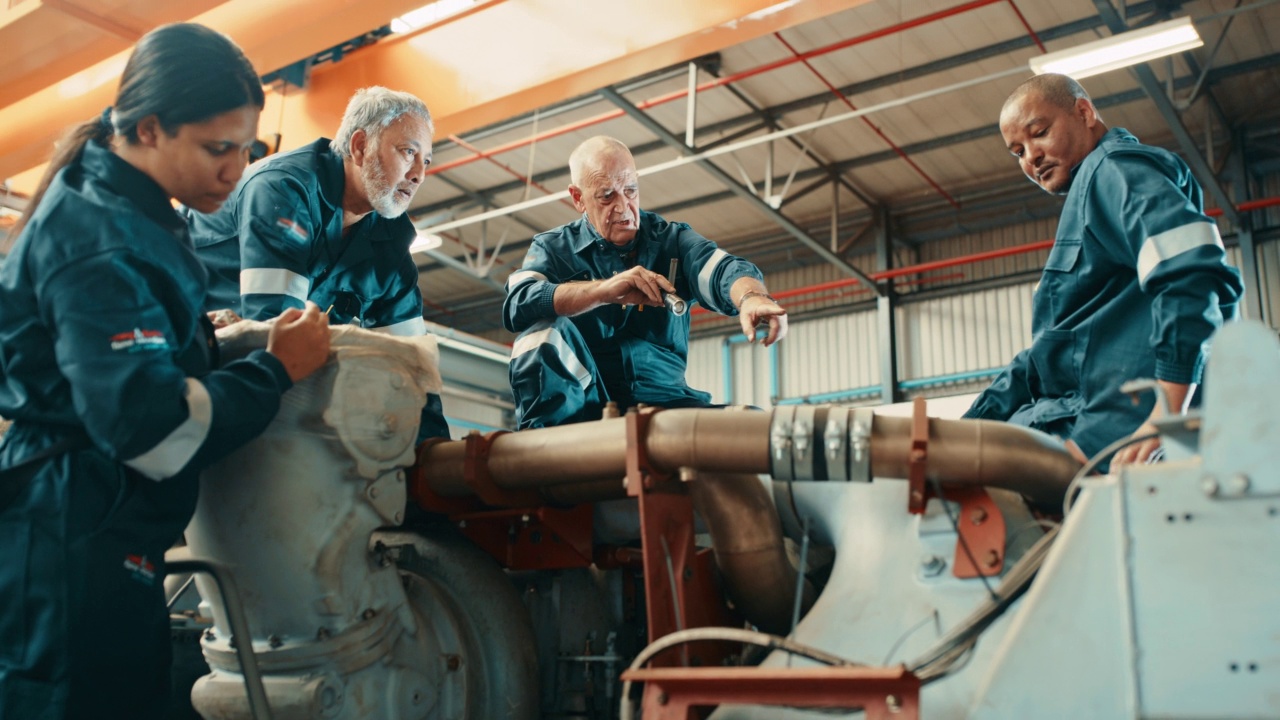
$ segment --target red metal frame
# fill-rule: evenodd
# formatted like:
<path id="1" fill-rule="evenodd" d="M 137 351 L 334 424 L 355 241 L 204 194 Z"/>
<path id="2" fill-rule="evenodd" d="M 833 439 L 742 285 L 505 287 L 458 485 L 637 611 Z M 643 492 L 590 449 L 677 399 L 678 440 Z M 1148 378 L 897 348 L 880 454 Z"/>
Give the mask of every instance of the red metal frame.
<path id="1" fill-rule="evenodd" d="M 760 705 L 824 708 L 863 708 L 866 720 L 918 720 L 920 680 L 901 666 L 896 668 L 839 667 L 785 669 L 781 668 L 663 668 L 628 670 L 621 679 L 646 683 L 641 716 L 647 720 L 690 720 L 695 717 L 693 708 L 713 706 L 726 702 Z"/>
<path id="2" fill-rule="evenodd" d="M 589 567 L 593 561 L 593 504 L 584 503 L 569 509 L 538 507 L 478 511 L 451 515 L 450 519 L 456 523 L 462 533 L 506 567 L 513 570 L 535 570 Z"/>
<path id="3" fill-rule="evenodd" d="M 627 416 L 627 493 L 637 499 L 639 509 L 648 635 L 649 643 L 683 628 L 741 625 L 727 607 L 714 582 L 712 554 L 708 550 L 696 551 L 694 543 L 694 518 L 691 500 L 675 478 L 652 467 L 645 452 L 645 440 L 655 408 L 630 412 Z M 654 666 L 715 666 L 734 649 L 730 644 L 702 643 L 694 647 L 684 646 L 680 652 L 663 653 L 653 659 Z"/>

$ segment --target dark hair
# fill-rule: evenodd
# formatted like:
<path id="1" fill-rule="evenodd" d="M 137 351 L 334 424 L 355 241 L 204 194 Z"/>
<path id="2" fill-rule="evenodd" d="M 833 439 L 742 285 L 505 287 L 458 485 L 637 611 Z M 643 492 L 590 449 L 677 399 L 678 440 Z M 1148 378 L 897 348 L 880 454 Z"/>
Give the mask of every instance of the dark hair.
<path id="1" fill-rule="evenodd" d="M 264 95 L 259 77 L 241 49 L 225 35 L 201 25 L 183 23 L 162 26 L 149 32 L 139 40 L 123 71 L 114 106 L 100 117 L 73 127 L 58 144 L 45 172 L 22 217 L 11 231 L 15 237 L 33 213 L 56 174 L 75 159 L 90 140 L 105 145 L 115 134 L 130 143 L 138 142 L 137 123 L 147 116 L 156 115 L 163 131 L 172 136 L 181 125 L 204 121 L 217 115 L 249 105 L 264 107 Z"/>

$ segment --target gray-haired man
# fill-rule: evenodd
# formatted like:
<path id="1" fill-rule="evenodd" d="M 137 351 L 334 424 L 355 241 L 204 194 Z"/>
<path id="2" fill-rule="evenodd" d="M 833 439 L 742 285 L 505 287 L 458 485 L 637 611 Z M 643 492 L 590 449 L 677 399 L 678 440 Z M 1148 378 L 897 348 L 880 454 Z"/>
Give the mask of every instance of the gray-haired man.
<path id="1" fill-rule="evenodd" d="M 205 310 L 232 309 L 247 319 L 266 320 L 291 307 L 303 308 L 308 300 L 328 309 L 331 324 L 353 323 L 376 331 L 409 336 L 425 334 L 417 269 L 408 251 L 416 231 L 404 213 L 421 184 L 431 160 L 432 120 L 426 105 L 415 96 L 376 86 L 358 90 L 351 98 L 334 141 L 321 138 L 301 148 L 269 157 L 251 166 L 220 210 L 212 214 L 190 213 L 191 232 L 196 249 L 211 275 Z M 436 395 L 430 398 L 424 420 L 423 435 L 447 435 Z"/>

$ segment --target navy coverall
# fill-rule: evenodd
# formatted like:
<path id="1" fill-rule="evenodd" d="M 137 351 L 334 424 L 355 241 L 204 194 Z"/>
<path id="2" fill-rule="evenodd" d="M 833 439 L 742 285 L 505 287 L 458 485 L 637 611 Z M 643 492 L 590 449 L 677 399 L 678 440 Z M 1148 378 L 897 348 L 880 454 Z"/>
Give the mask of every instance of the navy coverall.
<path id="1" fill-rule="evenodd" d="M 307 299 L 328 310 L 331 324 L 353 323 L 373 330 L 401 336 L 426 335 L 417 268 L 408 250 L 417 231 L 405 215 L 389 220 L 372 211 L 344 233 L 342 203 L 345 181 L 343 158 L 331 150 L 329 140 L 321 138 L 307 146 L 269 157 L 249 167 L 223 208 L 212 214 L 190 213 L 189 219 L 195 248 L 211 273 L 207 310 L 234 309 L 245 319 L 268 320 L 289 307 L 303 308 Z M 449 437 L 438 394 L 429 394 L 418 437 Z"/>
<path id="2" fill-rule="evenodd" d="M 1225 320 L 1232 318 L 1243 289 L 1238 271 L 1228 265 L 1216 224 L 1203 213 L 1202 191 L 1184 161 L 1166 150 L 1140 144 L 1128 131 L 1116 127 L 1105 134 L 1096 148 L 1075 168 L 1052 248 L 1034 297 L 1031 347 L 1018 354 L 969 409 L 964 417 L 1004 420 L 1074 440 L 1090 458 L 1114 441 L 1133 433 L 1150 416 L 1155 400 L 1149 394 L 1136 405 L 1118 389 L 1126 380 L 1151 377 L 1179 384 L 1199 383 L 1207 357 L 1209 337 Z"/>
<path id="3" fill-rule="evenodd" d="M 202 311 L 207 276 L 192 248 L 186 225 L 156 182 L 103 147 L 90 142 L 81 155 L 58 174 L 0 270 L 0 415 L 15 420 L 0 446 L 0 482 L 19 489 L 11 502 L 0 505 L 0 720 L 55 718 L 161 718 L 167 706 L 170 627 L 162 593 L 165 552 L 180 536 L 195 509 L 199 469 L 253 438 L 271 422 L 291 381 L 280 361 L 262 349 L 219 369 L 212 327 Z M 22 461 L 60 443 L 71 449 L 14 470 Z"/>
<path id="4" fill-rule="evenodd" d="M 510 374 L 520 428 L 544 427 L 601 418 L 604 403 L 615 400 L 621 409 L 641 403 L 665 407 L 706 407 L 711 395 L 689 387 L 685 381 L 690 315 L 675 316 L 664 307 L 623 307 L 611 303 L 574 317 L 558 317 L 552 299 L 560 283 L 606 279 L 637 265 L 666 276 L 672 259 L 679 261 L 673 283 L 679 296 L 727 316 L 738 315 L 729 295 L 731 285 L 741 277 L 763 278 L 757 266 L 723 251 L 685 224 L 672 222 L 642 210 L 637 235 L 626 247 L 617 247 L 601 237 L 585 217 L 535 237 L 520 270 L 509 276 L 503 310 L 505 328 L 520 334 L 513 346 Z"/>

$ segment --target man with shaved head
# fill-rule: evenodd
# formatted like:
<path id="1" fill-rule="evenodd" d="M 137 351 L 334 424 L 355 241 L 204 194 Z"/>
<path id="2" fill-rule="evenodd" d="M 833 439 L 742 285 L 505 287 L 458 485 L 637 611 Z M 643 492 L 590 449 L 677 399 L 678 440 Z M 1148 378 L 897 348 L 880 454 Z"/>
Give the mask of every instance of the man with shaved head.
<path id="1" fill-rule="evenodd" d="M 605 404 L 612 401 L 622 408 L 643 404 L 665 407 L 708 407 L 711 395 L 689 387 L 685 380 L 690 316 L 675 302 L 663 302 L 667 294 L 698 303 L 717 313 L 739 317 L 744 334 L 754 339 L 756 325 L 767 324 L 766 347 L 783 338 L 787 330 L 786 313 L 768 293 L 757 266 L 725 252 L 684 224 L 671 222 L 639 208 L 638 174 L 630 150 L 616 139 L 599 135 L 584 142 L 570 155 L 571 184 L 567 190 L 582 218 L 535 237 L 521 269 L 508 278 L 503 312 L 506 329 L 521 333 L 514 345 L 510 369 L 520 428 L 543 427 L 600 418 Z"/>
<path id="2" fill-rule="evenodd" d="M 975 401 L 965 417 L 1004 420 L 1040 429 L 1076 443 L 1090 457 L 1120 438 L 1150 434 L 1161 411 L 1149 393 L 1136 404 L 1118 390 L 1121 384 L 1134 378 L 1155 378 L 1168 399 L 1171 413 L 1184 413 L 1201 377 L 1212 333 L 1234 314 L 1243 289 L 1238 271 L 1228 265 L 1216 223 L 1203 213 L 1202 191 L 1185 162 L 1166 150 L 1144 145 L 1123 128 L 1107 129 L 1085 90 L 1068 76 L 1048 74 L 1034 77 L 1016 88 L 1003 105 L 999 123 L 1004 142 L 1028 178 L 1050 193 L 1066 196 L 1055 239 L 1034 297 L 1031 342 Z M 1111 465 L 1150 461 L 1160 446 L 1158 438 L 1135 443 L 1117 453 Z"/>

